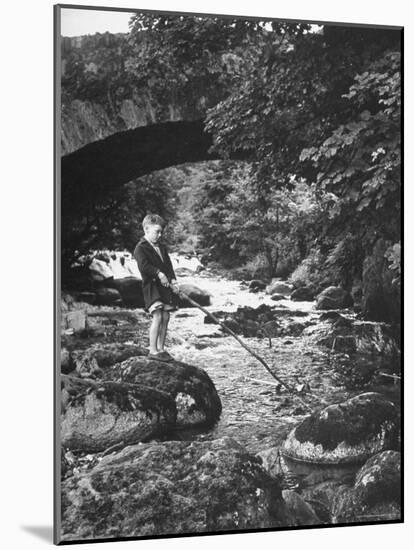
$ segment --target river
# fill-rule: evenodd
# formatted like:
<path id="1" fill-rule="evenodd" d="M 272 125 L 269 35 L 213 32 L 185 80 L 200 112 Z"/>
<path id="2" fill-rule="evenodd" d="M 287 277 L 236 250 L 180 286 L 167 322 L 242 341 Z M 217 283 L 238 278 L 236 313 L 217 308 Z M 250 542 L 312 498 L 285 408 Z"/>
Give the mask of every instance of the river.
<path id="1" fill-rule="evenodd" d="M 319 409 L 326 405 L 341 401 L 364 391 L 380 390 L 396 401 L 400 389 L 388 380 L 381 380 L 381 388 L 376 377 L 357 376 L 362 372 L 374 373 L 373 358 L 353 357 L 350 366 L 350 358 L 344 354 L 331 354 L 329 349 L 316 345 L 313 339 L 304 335 L 272 338 L 270 348 L 268 339 L 244 338 L 244 342 L 261 356 L 279 377 L 298 389 L 307 388 L 300 395 L 299 399 L 285 390 L 278 390 L 275 380 L 256 359 L 245 350 L 233 337 L 224 334 L 218 325 L 204 323 L 205 314 L 196 308 L 184 308 L 173 314 L 170 323 L 167 344 L 169 350 L 176 359 L 205 369 L 215 384 L 223 406 L 223 412 L 216 426 L 207 431 L 187 431 L 174 434 L 176 438 L 204 440 L 228 436 L 234 437 L 250 451 L 255 453 L 280 444 L 291 429 L 310 412 L 300 402 L 300 398 L 314 409 Z M 179 282 L 195 284 L 212 295 L 212 305 L 206 308 L 212 312 L 217 310 L 231 312 L 242 306 L 257 307 L 264 304 L 286 310 L 280 320 L 283 325 L 298 322 L 316 326 L 320 324 L 320 312 L 315 309 L 315 302 L 292 302 L 289 297 L 276 303 L 264 292 L 251 293 L 245 284 L 205 273 L 195 276 L 180 277 Z M 355 315 L 348 311 L 344 315 L 351 318 Z"/>

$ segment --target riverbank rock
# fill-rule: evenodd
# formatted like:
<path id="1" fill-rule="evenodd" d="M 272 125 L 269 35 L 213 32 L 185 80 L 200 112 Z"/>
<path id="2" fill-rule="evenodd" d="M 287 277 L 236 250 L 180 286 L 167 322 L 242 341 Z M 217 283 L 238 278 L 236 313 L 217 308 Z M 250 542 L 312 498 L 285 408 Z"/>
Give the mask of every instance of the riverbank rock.
<path id="1" fill-rule="evenodd" d="M 322 522 L 315 512 L 311 505 L 304 500 L 298 493 L 292 490 L 283 490 L 282 495 L 288 509 L 291 520 L 290 526 L 322 525 Z"/>
<path id="2" fill-rule="evenodd" d="M 114 288 L 105 287 L 101 287 L 96 290 L 96 303 L 99 305 L 112 305 L 110 306 L 118 305 L 122 305 L 122 299 L 121 295 L 118 290 Z"/>
<path id="3" fill-rule="evenodd" d="M 249 288 L 250 292 L 257 292 L 266 288 L 266 283 L 261 280 L 257 279 L 253 279 L 249 284 Z"/>
<path id="4" fill-rule="evenodd" d="M 174 441 L 131 446 L 118 453 L 103 458 L 99 465 L 86 474 L 71 477 L 62 484 L 62 539 L 66 541 L 115 537 L 136 537 L 226 531 L 238 531 L 248 529 L 275 528 L 289 524 L 289 516 L 277 481 L 269 477 L 256 459 L 229 437 L 209 442 L 192 442 Z"/>
<path id="5" fill-rule="evenodd" d="M 346 308 L 351 307 L 353 303 L 351 295 L 346 291 L 339 287 L 331 286 L 322 291 L 317 297 L 316 305 L 316 309 L 321 310 L 338 309 L 342 309 Z"/>
<path id="6" fill-rule="evenodd" d="M 169 363 L 153 360 L 149 360 L 144 357 L 132 357 L 110 368 L 105 370 L 105 377 L 116 380 L 154 388 L 168 394 L 175 403 L 177 411 L 176 425 L 182 427 L 201 425 L 212 425 L 220 416 L 222 408 L 221 402 L 214 385 L 207 373 L 198 367 L 175 361 Z"/>
<path id="7" fill-rule="evenodd" d="M 72 310 L 66 311 L 61 313 L 61 332 L 69 331 L 72 332 L 80 332 L 86 329 L 87 321 L 87 312 L 81 309 L 76 310 Z"/>
<path id="8" fill-rule="evenodd" d="M 357 473 L 354 486 L 349 489 L 344 488 L 338 491 L 333 503 L 333 515 L 336 523 L 354 521 L 378 521 L 386 519 L 400 519 L 401 515 L 401 456 L 399 452 L 393 451 L 384 451 L 370 458 Z"/>
<path id="9" fill-rule="evenodd" d="M 132 276 L 118 279 L 114 279 L 112 285 L 119 293 L 125 306 L 133 308 L 144 308 L 144 302 L 142 286 L 142 280 Z"/>
<path id="10" fill-rule="evenodd" d="M 282 451 L 286 456 L 298 460 L 326 464 L 358 463 L 381 451 L 392 448 L 396 445 L 397 429 L 397 414 L 395 405 L 377 393 L 372 392 L 359 395 L 341 403 L 328 406 L 320 412 L 313 414 L 307 418 L 289 434 L 283 446 Z"/>
<path id="11" fill-rule="evenodd" d="M 74 451 L 99 452 L 119 443 L 130 444 L 145 440 L 170 428 L 175 425 L 176 411 L 174 400 L 167 394 L 152 388 L 123 383 L 109 382 L 79 381 L 72 377 L 65 380 L 65 389 L 67 396 L 63 413 L 61 419 L 61 445 Z"/>
<path id="12" fill-rule="evenodd" d="M 293 286 L 285 282 L 279 281 L 275 280 L 277 281 L 272 281 L 266 288 L 266 293 L 272 295 L 272 296 L 277 294 L 285 296 L 289 295 L 292 292 Z"/>
<path id="13" fill-rule="evenodd" d="M 286 296 L 284 295 L 275 293 L 271 295 L 271 300 L 274 301 L 280 301 L 286 299 Z"/>
<path id="14" fill-rule="evenodd" d="M 75 370 L 76 366 L 70 353 L 66 348 L 62 348 L 61 351 L 61 372 L 64 374 L 68 374 L 74 370 Z"/>
<path id="15" fill-rule="evenodd" d="M 82 350 L 72 351 L 71 356 L 75 364 L 76 369 L 79 373 L 84 372 L 88 372 L 88 366 L 94 359 L 100 369 L 103 369 L 132 357 L 144 356 L 148 355 L 148 350 L 136 344 L 131 343 L 115 342 L 117 343 L 99 344 L 94 344 L 87 348 Z"/>
<path id="16" fill-rule="evenodd" d="M 333 351 L 351 354 L 355 352 L 372 355 L 379 355 L 385 357 L 395 357 L 399 355 L 400 351 L 392 326 L 384 323 L 378 323 L 367 321 L 356 321 L 345 318 L 339 314 L 334 317 L 323 318 L 322 322 L 314 326 L 306 328 L 303 334 L 311 337 L 316 344 L 326 347 Z"/>
<path id="17" fill-rule="evenodd" d="M 270 338 L 275 338 L 281 336 L 299 336 L 311 321 L 307 321 L 302 323 L 294 319 L 297 317 L 304 317 L 309 316 L 307 312 L 290 310 L 279 307 L 273 307 L 266 304 L 261 304 L 258 308 L 253 308 L 248 306 L 240 307 L 233 313 L 217 311 L 212 314 L 222 322 L 235 333 L 243 335 L 245 337 Z M 215 323 L 207 315 L 204 319 L 205 324 Z"/>
<path id="18" fill-rule="evenodd" d="M 200 305 L 202 306 L 206 306 L 210 305 L 211 297 L 209 293 L 203 290 L 197 286 L 189 283 L 183 283 L 179 285 L 179 289 Z M 184 298 L 179 297 L 179 307 L 195 307 Z"/>
<path id="19" fill-rule="evenodd" d="M 291 293 L 290 299 L 293 301 L 313 301 L 314 297 L 314 292 L 312 288 L 310 287 L 300 287 L 295 290 Z"/>

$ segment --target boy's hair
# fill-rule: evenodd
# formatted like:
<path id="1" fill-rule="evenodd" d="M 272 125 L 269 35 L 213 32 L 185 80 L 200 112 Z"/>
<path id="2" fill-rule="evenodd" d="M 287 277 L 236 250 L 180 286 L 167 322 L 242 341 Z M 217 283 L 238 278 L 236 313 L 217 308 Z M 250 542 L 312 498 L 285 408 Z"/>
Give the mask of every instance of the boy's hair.
<path id="1" fill-rule="evenodd" d="M 146 215 L 142 223 L 145 232 L 146 227 L 153 225 L 159 225 L 163 228 L 165 227 L 166 223 L 162 217 L 156 214 L 148 214 L 150 215 Z"/>

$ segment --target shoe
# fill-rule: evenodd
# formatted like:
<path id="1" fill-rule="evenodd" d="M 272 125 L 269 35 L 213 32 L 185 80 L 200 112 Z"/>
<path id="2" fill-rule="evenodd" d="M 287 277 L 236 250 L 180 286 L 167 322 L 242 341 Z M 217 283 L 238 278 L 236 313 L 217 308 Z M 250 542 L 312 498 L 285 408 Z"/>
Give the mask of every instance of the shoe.
<path id="1" fill-rule="evenodd" d="M 148 354 L 147 358 L 151 360 L 155 360 L 164 362 L 168 362 L 172 360 L 173 359 L 168 352 L 159 352 L 155 354 Z"/>
<path id="2" fill-rule="evenodd" d="M 158 352 L 158 356 L 159 355 L 166 361 L 173 361 L 174 359 L 170 354 L 170 353 L 164 350 L 165 351 Z"/>

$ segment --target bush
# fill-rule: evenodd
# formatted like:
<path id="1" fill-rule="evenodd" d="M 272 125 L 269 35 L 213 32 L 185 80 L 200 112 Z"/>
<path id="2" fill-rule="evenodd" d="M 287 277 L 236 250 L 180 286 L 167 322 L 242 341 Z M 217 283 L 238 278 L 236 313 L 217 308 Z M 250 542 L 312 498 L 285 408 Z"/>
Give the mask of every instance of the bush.
<path id="1" fill-rule="evenodd" d="M 312 250 L 309 254 L 296 268 L 289 277 L 289 281 L 293 284 L 294 288 L 298 288 L 302 286 L 312 286 L 318 289 L 324 284 L 323 270 L 324 260 L 320 250 Z"/>

